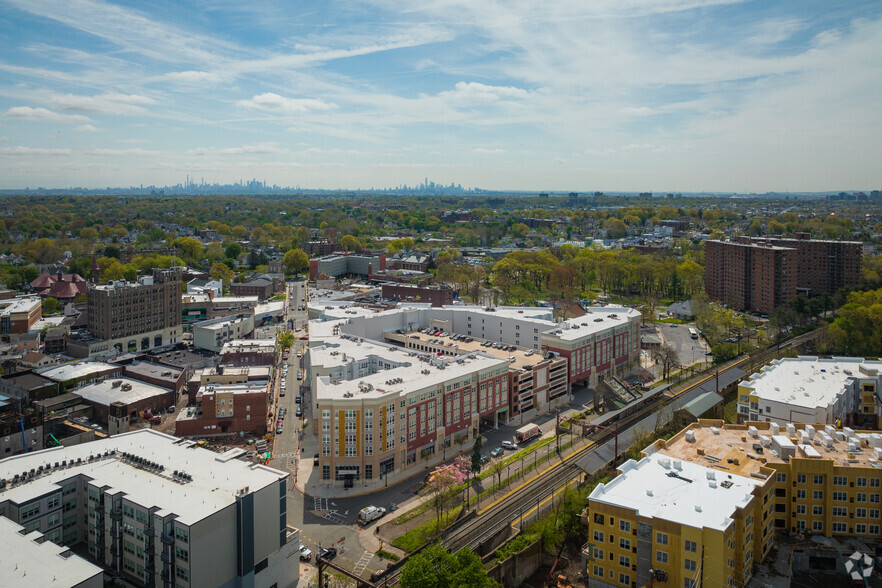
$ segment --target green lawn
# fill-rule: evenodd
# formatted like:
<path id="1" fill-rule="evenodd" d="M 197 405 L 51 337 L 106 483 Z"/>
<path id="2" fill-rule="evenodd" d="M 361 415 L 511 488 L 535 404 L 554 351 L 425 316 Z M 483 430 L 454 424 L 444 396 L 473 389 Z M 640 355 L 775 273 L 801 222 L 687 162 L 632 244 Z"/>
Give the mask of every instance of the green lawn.
<path id="1" fill-rule="evenodd" d="M 442 514 L 441 519 L 433 518 L 398 537 L 391 542 L 391 545 L 407 552 L 412 552 L 434 537 L 456 519 L 463 506 L 459 505 Z"/>

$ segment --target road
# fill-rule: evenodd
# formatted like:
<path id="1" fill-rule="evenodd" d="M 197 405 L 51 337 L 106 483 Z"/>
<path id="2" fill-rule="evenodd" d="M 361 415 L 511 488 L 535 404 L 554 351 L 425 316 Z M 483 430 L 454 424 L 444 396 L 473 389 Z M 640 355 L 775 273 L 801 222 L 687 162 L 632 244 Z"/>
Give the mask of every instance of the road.
<path id="1" fill-rule="evenodd" d="M 677 352 L 678 359 L 678 363 L 683 366 L 687 366 L 698 363 L 711 359 L 705 355 L 709 351 L 709 347 L 706 341 L 700 337 L 696 340 L 691 339 L 688 328 L 698 329 L 695 324 L 686 324 L 680 325 L 659 323 L 658 326 L 665 343 Z"/>

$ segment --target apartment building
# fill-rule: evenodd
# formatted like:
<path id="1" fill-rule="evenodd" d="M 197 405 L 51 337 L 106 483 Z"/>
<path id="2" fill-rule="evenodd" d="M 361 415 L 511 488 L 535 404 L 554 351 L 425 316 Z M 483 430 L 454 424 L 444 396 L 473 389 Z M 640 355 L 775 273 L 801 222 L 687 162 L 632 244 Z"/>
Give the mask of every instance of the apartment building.
<path id="1" fill-rule="evenodd" d="M 415 284 L 381 284 L 382 298 L 398 301 L 419 302 L 428 302 L 434 307 L 438 307 L 453 304 L 454 296 L 454 291 L 450 287 L 444 286 L 422 286 Z"/>
<path id="2" fill-rule="evenodd" d="M 0 572 L 6 584 L 12 586 L 32 586 L 58 588 L 104 588 L 104 573 L 103 569 L 75 555 L 67 548 L 47 540 L 43 534 L 37 531 L 26 532 L 26 528 L 0 516 L 0 539 L 3 545 L 3 556 L 0 560 Z"/>
<path id="3" fill-rule="evenodd" d="M 76 357 L 88 357 L 114 350 L 119 353 L 129 351 L 144 350 L 174 343 L 180 340 L 182 315 L 181 269 L 154 269 L 152 276 L 141 276 L 137 282 L 115 281 L 107 284 L 90 286 L 88 297 L 88 337 L 79 337 L 69 342 L 69 351 Z"/>
<path id="4" fill-rule="evenodd" d="M 812 356 L 775 360 L 738 384 L 737 421 L 771 421 L 781 425 L 792 422 L 839 424 L 874 429 L 878 427 L 882 405 L 880 390 L 882 383 L 882 362 L 851 357 L 824 359 Z"/>
<path id="5" fill-rule="evenodd" d="M 860 281 L 862 273 L 862 242 L 813 240 L 809 233 L 799 233 L 793 238 L 781 238 L 759 237 L 750 238 L 750 242 L 771 246 L 783 247 L 796 251 L 796 287 L 798 292 L 809 295 L 831 294 L 844 287 L 853 287 Z"/>
<path id="6" fill-rule="evenodd" d="M 386 269 L 386 256 L 380 254 L 376 255 L 365 253 L 336 253 L 309 260 L 309 279 L 314 280 L 323 273 L 330 277 L 337 277 L 347 275 L 353 275 L 368 276 L 375 271 Z"/>
<path id="7" fill-rule="evenodd" d="M 198 348 L 218 352 L 222 349 L 225 344 L 231 341 L 245 338 L 253 333 L 255 321 L 253 314 L 240 314 L 236 315 L 220 317 L 199 322 L 192 325 L 193 345 Z"/>
<path id="8" fill-rule="evenodd" d="M 705 243 L 705 289 L 709 298 L 719 301 L 737 310 L 771 314 L 775 308 L 784 305 L 798 294 L 796 290 L 798 267 L 796 251 L 790 248 L 747 242 L 734 242 L 710 240 Z"/>
<path id="9" fill-rule="evenodd" d="M 776 533 L 857 536 L 871 542 L 880 539 L 880 495 L 882 436 L 876 432 L 788 424 L 785 428 L 771 422 L 730 425 L 717 420 L 700 420 L 667 441 L 659 440 L 645 450 L 640 462 L 631 460 L 620 468 L 620 474 L 608 484 L 600 484 L 589 498 L 586 521 L 589 526 L 589 541 L 583 548 L 583 565 L 591 586 L 639 585 L 649 582 L 648 569 L 654 569 L 655 577 L 676 586 L 711 585 L 742 586 L 751 578 L 753 562 L 761 561 L 774 545 Z"/>
<path id="10" fill-rule="evenodd" d="M 194 443 L 150 430 L 140 430 L 69 447 L 57 447 L 0 460 L 0 516 L 24 527 L 26 533 L 42 532 L 47 541 L 72 548 L 93 563 L 137 586 L 296 586 L 299 573 L 299 535 L 287 526 L 286 508 L 287 472 L 243 461 L 244 451 L 238 448 L 221 454 L 195 447 Z"/>
<path id="11" fill-rule="evenodd" d="M 443 336 L 417 331 L 406 333 L 386 333 L 386 339 L 402 344 L 405 348 L 437 355 L 453 357 L 478 352 L 509 361 L 509 411 L 498 415 L 493 425 L 506 421 L 521 423 L 569 401 L 567 359 L 554 352 L 543 352 L 466 337 Z"/>
<path id="12" fill-rule="evenodd" d="M 248 366 L 273 365 L 275 358 L 275 341 L 271 339 L 265 340 L 241 340 L 237 339 L 226 342 L 222 347 L 220 352 L 221 358 L 220 362 L 224 364 L 236 366 Z"/>
<path id="13" fill-rule="evenodd" d="M 509 392 L 508 361 L 476 353 L 452 358 L 441 358 L 411 351 L 387 349 L 380 353 L 372 352 L 370 344 L 341 338 L 340 344 L 310 350 L 310 375 L 314 392 L 314 432 L 318 435 L 320 479 L 351 485 L 359 479 L 373 479 L 389 472 L 420 468 L 423 460 L 473 439 L 483 418 L 493 423 L 499 414 L 507 414 Z"/>
<path id="14" fill-rule="evenodd" d="M 17 342 L 19 336 L 26 333 L 38 322 L 42 315 L 42 304 L 39 296 L 31 296 L 27 297 L 19 297 L 0 300 L 0 342 Z"/>
<path id="15" fill-rule="evenodd" d="M 175 421 L 175 434 L 179 436 L 207 436 L 246 433 L 262 436 L 267 432 L 268 384 L 266 380 L 247 380 L 243 382 L 226 384 L 208 383 L 201 385 L 195 394 L 195 406 L 181 410 Z"/>
<path id="16" fill-rule="evenodd" d="M 270 381 L 272 366 L 240 366 L 220 365 L 215 368 L 205 368 L 195 371 L 187 383 L 188 402 L 192 404 L 196 403 L 196 395 L 201 387 L 206 384 L 232 384 L 259 381 Z"/>
<path id="17" fill-rule="evenodd" d="M 640 313 L 633 308 L 611 307 L 592 307 L 586 315 L 559 323 L 557 327 L 543 332 L 541 336 L 542 348 L 555 352 L 568 359 L 570 384 L 583 381 L 590 386 L 596 386 L 600 378 L 608 374 L 621 375 L 639 360 L 640 339 L 639 335 Z"/>

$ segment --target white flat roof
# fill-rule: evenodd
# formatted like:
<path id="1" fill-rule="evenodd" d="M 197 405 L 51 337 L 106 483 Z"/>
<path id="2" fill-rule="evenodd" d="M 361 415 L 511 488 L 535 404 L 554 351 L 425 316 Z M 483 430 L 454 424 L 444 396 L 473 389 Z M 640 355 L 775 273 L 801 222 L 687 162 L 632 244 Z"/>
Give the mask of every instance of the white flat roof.
<path id="1" fill-rule="evenodd" d="M 820 359 L 811 355 L 777 360 L 762 368 L 760 372 L 751 375 L 749 380 L 743 381 L 740 385 L 751 390 L 760 399 L 809 408 L 825 407 L 835 401 L 836 397 L 842 394 L 849 379 L 875 377 L 866 371 L 862 373 L 862 369 L 871 372 L 882 370 L 882 362 L 866 360 L 862 358 L 844 358 Z"/>
<path id="2" fill-rule="evenodd" d="M 285 301 L 281 300 L 277 301 L 271 301 L 263 303 L 257 304 L 255 307 L 255 314 L 259 314 L 273 312 L 277 312 L 284 309 L 285 305 Z"/>
<path id="3" fill-rule="evenodd" d="M 585 316 L 566 320 L 557 325 L 554 334 L 546 332 L 545 335 L 553 336 L 565 341 L 570 341 L 595 334 L 613 328 L 622 326 L 641 315 L 637 310 L 626 307 L 607 306 L 605 307 L 591 307 Z"/>
<path id="4" fill-rule="evenodd" d="M 221 350 L 221 354 L 234 352 L 253 351 L 260 351 L 273 350 L 275 347 L 275 341 L 271 339 L 263 339 L 245 340 L 239 339 L 230 341 L 224 344 Z"/>
<path id="5" fill-rule="evenodd" d="M 125 492 L 130 500 L 145 507 L 159 506 L 162 515 L 174 513 L 183 524 L 191 525 L 236 502 L 236 493 L 247 486 L 252 494 L 289 475 L 285 472 L 236 459 L 245 450 L 235 449 L 223 454 L 194 447 L 194 443 L 150 429 L 143 429 L 69 447 L 58 447 L 11 457 L 0 461 L 0 477 L 11 481 L 16 474 L 55 462 L 83 460 L 81 464 L 52 470 L 24 483 L 0 491 L 0 501 L 8 499 L 21 504 L 60 488 L 59 484 L 79 474 L 89 476 L 94 484 Z M 165 470 L 158 473 L 139 468 L 122 459 L 120 452 L 128 452 L 164 466 Z M 184 484 L 171 480 L 173 470 L 183 471 L 191 475 L 193 480 Z M 90 455 L 101 455 L 115 449 L 117 454 L 91 462 L 87 461 Z"/>
<path id="6" fill-rule="evenodd" d="M 491 368 L 501 368 L 508 371 L 509 361 L 477 354 L 463 356 L 447 359 L 435 358 L 430 361 L 420 361 L 419 356 L 429 357 L 424 354 L 414 354 L 409 365 L 385 370 L 357 379 L 330 383 L 330 377 L 318 377 L 316 397 L 318 401 L 325 399 L 354 399 L 377 398 L 391 394 L 404 395 Z M 369 385 L 370 389 L 364 389 L 365 385 Z"/>
<path id="7" fill-rule="evenodd" d="M 359 342 L 348 338 L 336 337 L 331 341 L 327 341 L 325 345 L 311 348 L 309 354 L 309 361 L 311 366 L 319 366 L 325 368 L 330 368 L 335 366 L 346 365 L 355 361 L 364 360 L 374 356 L 393 362 L 410 362 L 414 361 L 413 351 L 398 347 L 378 344 L 369 340 Z M 342 360 L 346 356 L 346 361 Z"/>
<path id="8" fill-rule="evenodd" d="M 88 376 L 92 374 L 110 369 L 117 369 L 122 373 L 122 366 L 96 361 L 82 361 L 39 370 L 38 373 L 43 376 L 58 381 L 67 381 Z"/>
<path id="9" fill-rule="evenodd" d="M 44 536 L 38 530 L 24 536 L 22 527 L 8 518 L 0 517 L 0 540 L 4 548 L 0 551 L 0 575 L 3 579 L 3 584 L 9 586 L 27 586 L 64 588 L 80 584 L 104 573 L 101 568 L 72 553 L 68 547 L 58 545 L 48 540 L 36 541 Z M 99 581 L 97 585 L 103 585 L 103 581 Z"/>
<path id="10" fill-rule="evenodd" d="M 238 297 L 228 296 L 224 296 L 222 297 L 214 297 L 213 300 L 214 305 L 230 304 L 243 303 L 252 303 L 257 304 L 259 297 L 257 296 L 242 296 Z"/>
<path id="11" fill-rule="evenodd" d="M 39 297 L 23 297 L 21 298 L 16 298 L 0 300 L 0 314 L 9 314 L 23 312 L 28 312 L 36 305 L 42 304 Z"/>
<path id="12" fill-rule="evenodd" d="M 125 404 L 132 404 L 139 401 L 170 393 L 168 389 L 125 377 L 113 378 L 76 389 L 74 393 L 89 401 L 108 406 L 114 402 L 119 401 Z M 121 382 L 120 386 L 114 386 L 113 382 Z M 128 391 L 123 388 L 127 385 L 132 386 Z"/>
<path id="13" fill-rule="evenodd" d="M 607 484 L 599 484 L 590 495 L 590 500 L 637 511 L 638 516 L 662 519 L 697 528 L 705 527 L 722 531 L 728 527 L 736 508 L 747 506 L 752 497 L 752 489 L 763 481 L 723 472 L 656 453 L 637 461 L 630 460 L 620 467 L 621 473 Z M 715 486 L 711 486 L 708 474 L 713 474 Z M 723 481 L 733 483 L 728 488 L 721 485 Z M 673 471 L 680 477 L 668 476 Z M 682 469 L 674 469 L 675 461 Z"/>

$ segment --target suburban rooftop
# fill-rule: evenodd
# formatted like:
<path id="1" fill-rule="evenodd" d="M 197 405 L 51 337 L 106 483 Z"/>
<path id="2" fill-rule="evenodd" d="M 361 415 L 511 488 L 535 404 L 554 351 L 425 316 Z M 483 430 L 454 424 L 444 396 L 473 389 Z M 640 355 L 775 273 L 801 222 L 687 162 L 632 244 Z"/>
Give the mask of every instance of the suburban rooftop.
<path id="1" fill-rule="evenodd" d="M 630 460 L 619 467 L 621 474 L 606 484 L 599 484 L 591 493 L 590 500 L 629 509 L 635 509 L 640 517 L 657 518 L 698 528 L 705 527 L 722 531 L 729 527 L 737 508 L 746 506 L 752 500 L 752 490 L 762 481 L 753 478 L 711 469 L 702 465 L 672 458 L 657 452 L 638 461 Z"/>
<path id="2" fill-rule="evenodd" d="M 143 429 L 73 446 L 52 448 L 0 460 L 0 477 L 7 480 L 7 487 L 0 491 L 0 502 L 8 500 L 21 504 L 60 488 L 63 482 L 79 474 L 90 477 L 92 484 L 122 491 L 133 501 L 144 506 L 157 506 L 162 516 L 174 513 L 183 524 L 191 525 L 219 510 L 235 504 L 237 493 L 247 486 L 253 493 L 289 475 L 285 472 L 236 459 L 246 454 L 243 449 L 233 449 L 222 454 L 196 447 L 195 443 L 149 429 Z M 165 466 L 162 472 L 148 470 L 123 457 L 122 451 Z M 42 466 L 44 472 L 24 483 L 11 485 L 14 476 Z M 192 481 L 180 482 L 171 478 L 174 470 L 182 471 L 192 476 Z M 68 465 L 45 470 L 46 466 L 66 460 Z"/>
<path id="3" fill-rule="evenodd" d="M 821 359 L 811 356 L 803 356 L 796 358 L 786 358 L 774 361 L 741 383 L 741 387 L 751 389 L 760 399 L 780 402 L 809 408 L 824 407 L 834 401 L 844 390 L 847 381 L 851 378 L 864 378 L 875 377 L 882 368 L 882 361 L 840 357 L 829 359 Z"/>
<path id="4" fill-rule="evenodd" d="M 882 433 L 871 431 L 852 431 L 848 429 L 838 429 L 830 435 L 832 442 L 828 444 L 825 439 L 829 425 L 815 425 L 813 437 L 808 443 L 802 443 L 800 431 L 805 430 L 808 425 L 794 424 L 795 435 L 789 437 L 786 426 L 780 426 L 777 434 L 773 434 L 772 422 L 752 422 L 742 425 L 725 424 L 715 420 L 700 420 L 667 441 L 660 441 L 646 449 L 683 461 L 694 463 L 718 470 L 745 476 L 765 478 L 769 472 L 766 464 L 783 463 L 790 457 L 772 455 L 772 437 L 783 437 L 793 445 L 793 457 L 800 459 L 832 459 L 835 466 L 856 467 L 880 467 L 874 447 L 882 447 Z M 856 451 L 849 451 L 849 436 L 858 439 L 860 446 Z M 761 454 L 755 447 L 756 444 L 762 449 Z"/>

